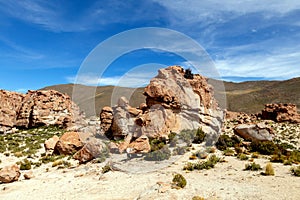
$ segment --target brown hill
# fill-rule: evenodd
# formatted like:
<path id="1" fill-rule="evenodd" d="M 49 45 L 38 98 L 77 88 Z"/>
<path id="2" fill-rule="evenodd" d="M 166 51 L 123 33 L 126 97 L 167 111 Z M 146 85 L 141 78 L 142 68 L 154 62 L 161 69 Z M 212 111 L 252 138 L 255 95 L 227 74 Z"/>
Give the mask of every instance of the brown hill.
<path id="1" fill-rule="evenodd" d="M 226 100 L 227 98 L 226 108 L 231 111 L 236 111 L 250 113 L 256 113 L 261 111 L 267 103 L 295 103 L 299 109 L 300 105 L 300 78 L 295 78 L 284 81 L 250 81 L 239 83 L 227 82 L 223 81 L 226 92 Z M 145 98 L 143 95 L 144 88 L 132 88 L 109 86 L 101 86 L 97 87 L 80 85 L 75 85 L 81 91 L 78 98 L 75 101 L 86 114 L 88 116 L 92 115 L 94 108 L 97 114 L 98 114 L 103 106 L 109 105 L 113 105 L 117 102 L 111 102 L 113 91 L 117 90 L 120 95 L 133 92 L 133 94 L 129 100 L 132 106 L 139 106 L 140 102 L 145 102 Z M 50 89 L 56 90 L 60 92 L 65 93 L 72 97 L 74 85 L 72 84 L 63 84 L 61 85 L 56 85 L 43 88 L 47 90 Z M 215 96 L 219 100 L 225 91 L 220 91 L 219 87 L 216 87 Z M 222 81 L 214 80 L 208 81 L 213 85 L 220 85 Z M 95 94 L 95 98 L 92 96 L 88 96 L 85 94 L 91 94 Z M 93 106 L 93 100 L 95 100 L 95 109 Z"/>

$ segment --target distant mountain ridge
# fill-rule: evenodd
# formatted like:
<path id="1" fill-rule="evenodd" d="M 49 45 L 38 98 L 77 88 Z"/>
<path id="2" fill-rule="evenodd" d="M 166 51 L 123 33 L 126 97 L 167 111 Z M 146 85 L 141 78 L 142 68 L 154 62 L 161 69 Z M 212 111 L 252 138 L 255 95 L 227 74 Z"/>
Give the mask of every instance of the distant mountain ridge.
<path id="1" fill-rule="evenodd" d="M 272 103 L 295 103 L 299 109 L 300 107 L 300 78 L 293 78 L 293 79 L 282 81 L 251 81 L 236 83 L 223 81 L 227 100 L 226 105 L 226 110 L 250 113 L 255 113 L 259 112 L 263 109 L 265 104 Z M 95 113 L 98 115 L 103 106 L 111 106 L 111 96 L 116 86 L 102 86 L 94 87 L 96 86 L 75 85 L 82 93 L 75 102 L 87 116 L 93 115 L 95 108 Z M 117 87 L 118 91 L 126 94 L 129 92 L 134 92 L 129 101 L 131 105 L 137 107 L 140 103 L 145 102 L 145 98 L 143 94 L 145 88 L 135 88 L 137 89 L 123 87 L 121 88 Z M 56 90 L 63 93 L 67 93 L 71 98 L 73 92 L 74 84 L 63 84 L 59 85 L 55 85 L 42 88 L 42 90 Z M 86 91 L 95 91 L 95 98 L 84 95 Z M 224 91 L 215 90 L 215 96 L 217 100 L 219 95 L 224 93 Z M 218 84 L 222 81 L 214 80 L 210 80 L 213 85 Z M 90 107 L 95 99 L 95 107 Z"/>

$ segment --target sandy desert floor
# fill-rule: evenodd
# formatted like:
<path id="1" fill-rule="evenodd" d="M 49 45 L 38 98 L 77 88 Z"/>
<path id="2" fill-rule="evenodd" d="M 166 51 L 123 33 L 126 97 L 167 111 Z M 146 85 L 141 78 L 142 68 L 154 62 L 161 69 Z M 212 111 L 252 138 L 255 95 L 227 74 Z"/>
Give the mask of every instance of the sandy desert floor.
<path id="1" fill-rule="evenodd" d="M 35 177 L 29 180 L 25 180 L 22 175 L 19 181 L 8 184 L 0 184 L 0 199 L 20 200 L 45 199 L 81 199 L 85 200 L 96 199 L 102 200 L 107 199 L 113 199 L 117 200 L 126 199 L 191 199 L 195 196 L 200 196 L 206 199 L 245 199 L 280 200 L 284 199 L 297 200 L 300 198 L 300 178 L 291 175 L 290 170 L 291 166 L 285 166 L 279 163 L 272 163 L 275 171 L 275 176 L 266 176 L 260 175 L 260 171 L 244 171 L 245 165 L 248 161 L 243 161 L 239 160 L 235 157 L 225 157 L 226 162 L 218 163 L 214 169 L 188 172 L 181 169 L 188 160 L 191 153 L 190 151 L 165 167 L 152 172 L 142 173 L 134 173 L 130 170 L 130 162 L 120 163 L 115 163 L 123 166 L 123 169 L 129 169 L 124 171 L 114 170 L 104 174 L 101 173 L 103 167 L 108 160 L 104 163 L 94 164 L 90 163 L 69 169 L 57 169 L 48 164 L 32 170 Z M 185 188 L 177 190 L 171 188 L 171 182 L 175 173 L 180 173 L 186 178 L 187 184 Z M 260 158 L 254 160 L 263 167 L 268 163 L 267 159 Z M 147 164 L 141 166 L 150 169 L 153 163 L 148 161 Z M 5 160 L 14 163 L 14 158 L 12 157 Z"/>

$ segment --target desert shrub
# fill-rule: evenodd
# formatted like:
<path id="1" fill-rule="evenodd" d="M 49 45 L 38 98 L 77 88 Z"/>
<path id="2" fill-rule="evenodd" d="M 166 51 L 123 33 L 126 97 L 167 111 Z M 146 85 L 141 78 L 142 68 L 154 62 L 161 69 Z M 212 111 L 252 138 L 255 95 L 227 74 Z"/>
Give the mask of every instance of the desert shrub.
<path id="1" fill-rule="evenodd" d="M 235 151 L 229 148 L 226 148 L 223 152 L 224 155 L 227 156 L 233 156 L 235 153 Z"/>
<path id="2" fill-rule="evenodd" d="M 291 152 L 289 158 L 293 163 L 298 163 L 296 164 L 300 163 L 300 151 L 299 150 L 295 150 Z"/>
<path id="3" fill-rule="evenodd" d="M 243 160 L 248 160 L 248 156 L 246 154 L 240 153 L 242 154 L 238 154 L 237 157 L 238 159 Z"/>
<path id="4" fill-rule="evenodd" d="M 205 198 L 199 196 L 195 196 L 191 199 L 194 200 L 205 200 Z"/>
<path id="5" fill-rule="evenodd" d="M 196 163 L 190 163 L 190 162 L 186 164 L 183 168 L 183 170 L 193 171 L 194 170 L 198 170 L 209 169 L 214 168 L 214 167 L 218 161 L 219 163 L 220 161 L 220 157 L 219 159 L 216 155 L 212 155 L 212 157 L 211 155 L 207 161 L 202 161 L 202 162 L 200 161 Z"/>
<path id="6" fill-rule="evenodd" d="M 234 147 L 239 145 L 241 141 L 239 139 L 237 136 L 233 136 L 231 137 L 227 135 L 223 134 L 224 135 L 220 135 L 220 137 L 219 137 L 217 142 L 216 143 L 216 147 L 220 150 L 224 151 L 226 149 L 230 147 Z"/>
<path id="7" fill-rule="evenodd" d="M 31 168 L 31 163 L 28 159 L 24 159 L 24 160 L 20 162 L 20 170 L 30 170 Z"/>
<path id="8" fill-rule="evenodd" d="M 197 158 L 202 159 L 206 159 L 208 157 L 208 153 L 205 151 L 200 151 L 200 150 L 196 152 L 191 155 L 195 155 Z"/>
<path id="9" fill-rule="evenodd" d="M 279 153 L 277 153 L 271 156 L 270 159 L 271 162 L 283 163 L 286 159 L 287 160 L 286 156 L 282 155 L 279 151 Z"/>
<path id="10" fill-rule="evenodd" d="M 256 162 L 251 162 L 253 163 L 249 163 L 245 165 L 245 169 L 243 170 L 257 171 L 262 169 L 260 165 L 255 163 Z"/>
<path id="11" fill-rule="evenodd" d="M 172 182 L 174 185 L 175 186 L 178 188 L 184 188 L 186 186 L 187 182 L 185 178 L 180 174 L 175 174 L 173 178 Z"/>
<path id="12" fill-rule="evenodd" d="M 205 139 L 206 135 L 201 128 L 197 128 L 199 129 L 191 130 L 187 130 L 189 129 L 183 130 L 182 130 L 178 136 L 179 136 L 179 140 L 180 139 L 187 143 L 187 144 L 194 143 L 198 144 L 202 143 Z"/>
<path id="13" fill-rule="evenodd" d="M 112 170 L 112 168 L 110 164 L 108 163 L 103 167 L 102 168 L 102 172 L 103 174 L 108 172 Z"/>
<path id="14" fill-rule="evenodd" d="M 292 161 L 290 160 L 284 160 L 283 164 L 286 165 L 292 165 Z"/>
<path id="15" fill-rule="evenodd" d="M 193 130 L 189 130 L 185 129 L 187 130 L 182 130 L 178 136 L 179 136 L 179 140 L 180 139 L 187 143 L 188 144 L 190 144 L 192 141 L 195 135 L 195 131 Z"/>
<path id="16" fill-rule="evenodd" d="M 163 148 L 166 144 L 162 141 L 158 139 L 150 139 L 151 152 L 152 151 L 157 151 Z"/>
<path id="17" fill-rule="evenodd" d="M 169 139 L 169 143 L 170 147 L 175 147 L 177 145 L 178 141 L 178 137 L 175 135 L 178 135 L 174 132 L 172 132 L 168 135 Z"/>
<path id="18" fill-rule="evenodd" d="M 186 150 L 186 147 L 176 147 L 173 151 L 173 155 L 181 155 L 185 154 Z"/>
<path id="19" fill-rule="evenodd" d="M 148 161 L 160 161 L 169 159 L 171 155 L 171 152 L 167 146 L 164 146 L 163 148 L 156 151 L 151 152 L 145 155 L 144 159 Z"/>
<path id="20" fill-rule="evenodd" d="M 56 161 L 57 160 L 61 159 L 65 157 L 64 155 L 47 155 L 42 157 L 38 160 L 41 162 L 44 164 L 45 164 Z"/>
<path id="21" fill-rule="evenodd" d="M 250 146 L 250 150 L 253 152 L 258 152 L 265 155 L 272 155 L 278 152 L 279 150 L 277 145 L 271 141 L 255 141 L 251 142 Z"/>
<path id="22" fill-rule="evenodd" d="M 215 153 L 216 152 L 216 148 L 213 146 L 211 147 L 207 147 L 206 150 L 207 153 Z"/>
<path id="23" fill-rule="evenodd" d="M 266 176 L 274 176 L 275 174 L 274 169 L 271 163 L 267 163 L 265 170 L 264 174 L 263 172 L 262 174 Z"/>
<path id="24" fill-rule="evenodd" d="M 202 144 L 200 143 L 204 142 L 206 135 L 206 133 L 201 129 L 203 128 L 198 128 L 196 131 L 196 132 L 193 139 L 192 143 L 198 144 Z"/>
<path id="25" fill-rule="evenodd" d="M 251 158 L 259 158 L 259 153 L 257 152 L 253 152 L 251 156 Z"/>
<path id="26" fill-rule="evenodd" d="M 71 166 L 71 163 L 67 161 L 63 160 L 57 160 L 52 163 L 52 167 L 54 167 L 58 166 L 58 168 L 67 168 Z"/>
<path id="27" fill-rule="evenodd" d="M 300 177 L 300 166 L 296 167 L 291 168 L 291 171 L 294 176 L 296 176 Z"/>

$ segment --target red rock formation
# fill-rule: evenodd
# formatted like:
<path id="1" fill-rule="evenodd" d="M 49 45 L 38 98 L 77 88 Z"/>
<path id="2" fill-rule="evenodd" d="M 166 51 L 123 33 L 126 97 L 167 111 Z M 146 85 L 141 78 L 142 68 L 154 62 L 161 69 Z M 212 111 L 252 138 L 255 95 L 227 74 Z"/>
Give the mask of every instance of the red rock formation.
<path id="1" fill-rule="evenodd" d="M 216 101 L 213 96 L 212 87 L 207 83 L 206 78 L 199 75 L 195 75 L 191 78 L 185 78 L 185 70 L 178 66 L 172 66 L 165 69 L 160 69 L 157 76 L 150 80 L 150 84 L 145 88 L 144 93 L 146 97 L 146 104 L 141 105 L 140 108 L 133 108 L 128 105 L 128 102 L 124 97 L 119 100 L 118 106 L 112 108 L 112 117 L 110 108 L 108 116 L 107 108 L 103 109 L 101 113 L 101 123 L 105 130 L 111 130 L 114 137 L 137 138 L 141 136 L 146 136 L 150 138 L 167 138 L 171 131 L 175 132 L 179 132 L 184 129 L 198 129 L 200 126 L 204 132 L 208 133 L 208 139 L 212 140 L 217 137 L 220 133 L 223 122 L 224 113 L 218 106 Z M 122 150 L 128 146 L 130 142 L 122 144 Z M 113 121 L 112 125 L 109 128 L 110 121 Z"/>
<path id="2" fill-rule="evenodd" d="M 300 123 L 300 116 L 297 111 L 297 108 L 295 104 L 266 104 L 264 109 L 262 111 L 261 118 L 263 119 L 267 119 L 272 120 L 278 122 L 284 122 L 286 121 L 294 123 Z"/>
<path id="3" fill-rule="evenodd" d="M 35 127 L 43 125 L 57 125 L 67 127 L 69 127 L 80 121 L 83 118 L 80 114 L 79 107 L 73 102 L 71 100 L 69 96 L 58 92 L 53 90 L 45 91 L 29 91 L 26 95 L 8 91 L 0 90 L 0 132 L 3 132 L 13 127 L 23 127 L 27 128 L 31 127 Z"/>

